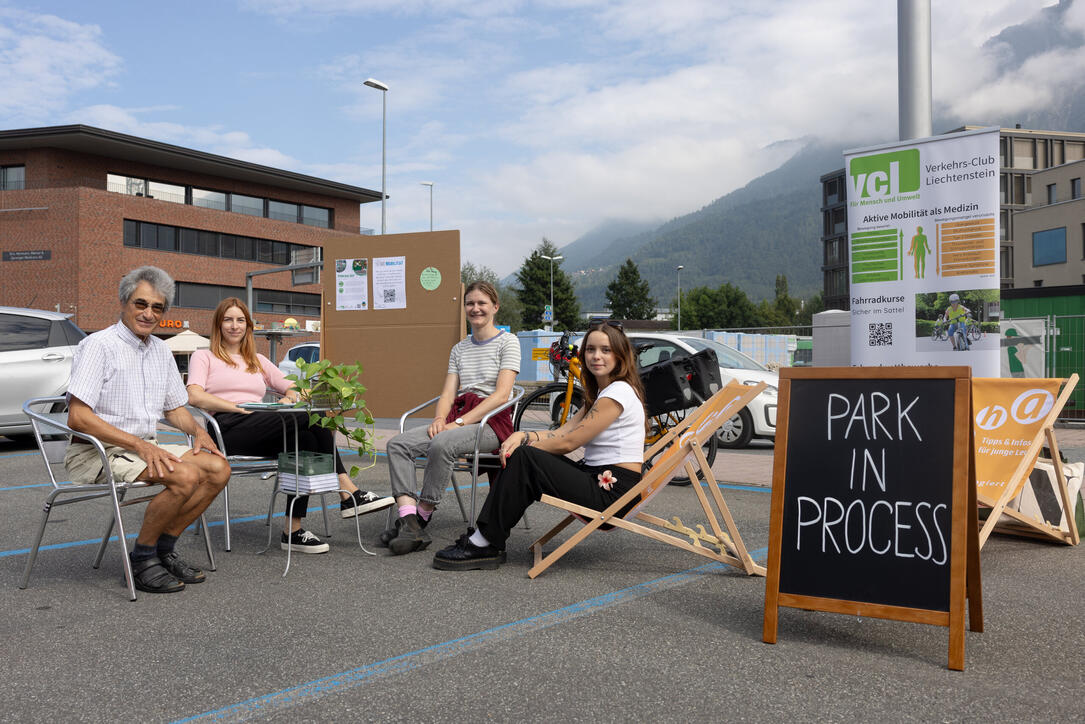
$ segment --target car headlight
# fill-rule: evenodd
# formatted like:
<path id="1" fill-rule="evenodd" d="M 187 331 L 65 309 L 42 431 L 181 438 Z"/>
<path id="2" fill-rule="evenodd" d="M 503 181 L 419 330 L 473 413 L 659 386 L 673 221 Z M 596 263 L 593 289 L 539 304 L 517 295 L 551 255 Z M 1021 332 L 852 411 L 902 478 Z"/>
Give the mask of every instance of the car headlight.
<path id="1" fill-rule="evenodd" d="M 775 395 L 778 393 L 778 388 L 774 385 L 768 384 L 764 391 Z M 743 385 L 754 386 L 760 384 L 760 380 L 743 380 Z"/>

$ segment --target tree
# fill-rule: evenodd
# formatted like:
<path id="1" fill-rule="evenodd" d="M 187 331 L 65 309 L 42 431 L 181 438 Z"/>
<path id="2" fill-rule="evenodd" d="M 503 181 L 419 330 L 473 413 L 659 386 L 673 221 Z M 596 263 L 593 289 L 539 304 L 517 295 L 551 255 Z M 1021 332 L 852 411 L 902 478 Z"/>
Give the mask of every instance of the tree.
<path id="1" fill-rule="evenodd" d="M 637 265 L 628 257 L 625 263 L 619 268 L 616 278 L 607 286 L 606 297 L 612 316 L 618 319 L 630 319 L 643 320 L 652 319 L 655 315 L 655 301 L 650 295 L 650 288 L 648 282 L 642 279 Z"/>
<path id="2" fill-rule="evenodd" d="M 517 293 L 522 306 L 521 317 L 525 328 L 536 328 L 541 325 L 544 307 L 550 303 L 551 283 L 551 264 L 553 271 L 554 329 L 561 330 L 577 329 L 580 307 L 570 278 L 560 267 L 560 260 L 553 261 L 543 258 L 558 256 L 558 248 L 544 236 L 541 243 L 524 262 L 516 276 L 519 286 Z"/>
<path id="3" fill-rule="evenodd" d="M 726 328 L 743 328 L 757 325 L 757 311 L 744 292 L 729 282 L 714 290 L 704 286 L 691 289 L 682 293 L 682 307 L 683 327 L 687 329 Z M 672 323 L 676 328 L 677 318 Z"/>
<path id="4" fill-rule="evenodd" d="M 501 284 L 495 271 L 484 265 L 475 266 L 471 261 L 465 261 L 461 266 L 461 281 L 465 286 L 476 281 L 485 281 L 493 285 L 498 293 L 500 303 L 498 312 L 495 318 L 495 324 L 508 326 L 512 332 L 517 332 L 524 328 L 521 319 L 521 307 L 516 290 Z"/>

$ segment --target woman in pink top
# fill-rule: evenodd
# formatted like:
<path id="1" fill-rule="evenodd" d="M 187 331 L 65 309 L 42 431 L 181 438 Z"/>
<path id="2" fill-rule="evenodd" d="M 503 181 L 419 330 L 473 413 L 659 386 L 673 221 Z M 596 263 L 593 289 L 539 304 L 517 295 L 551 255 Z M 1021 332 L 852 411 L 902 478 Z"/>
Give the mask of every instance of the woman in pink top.
<path id="1" fill-rule="evenodd" d="M 213 318 L 210 349 L 194 352 L 189 365 L 188 388 L 190 403 L 214 414 L 222 433 L 226 453 L 272 457 L 283 451 L 283 437 L 281 423 L 277 415 L 251 413 L 237 406 L 241 403 L 262 401 L 267 387 L 273 389 L 290 401 L 297 401 L 297 393 L 292 384 L 271 361 L 255 352 L 252 318 L 246 306 L 240 299 L 232 297 L 223 300 L 216 309 Z M 354 486 L 336 450 L 335 459 L 340 486 L 352 493 L 341 493 L 341 516 L 347 518 L 389 507 L 394 499 L 360 490 Z M 299 496 L 293 507 L 293 517 L 287 519 L 280 546 L 313 554 L 327 552 L 329 545 L 301 526 L 307 510 L 307 496 Z M 334 432 L 317 426 L 298 429 L 299 449 L 325 453 L 334 448 Z"/>

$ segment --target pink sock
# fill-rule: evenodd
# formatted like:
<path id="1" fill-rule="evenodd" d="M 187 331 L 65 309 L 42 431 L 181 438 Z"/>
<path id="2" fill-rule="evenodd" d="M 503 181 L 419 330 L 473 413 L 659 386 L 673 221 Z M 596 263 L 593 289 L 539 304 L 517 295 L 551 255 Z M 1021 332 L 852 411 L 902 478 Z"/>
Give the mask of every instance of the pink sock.
<path id="1" fill-rule="evenodd" d="M 419 506 L 417 509 L 417 514 L 421 519 L 425 521 L 429 521 L 434 511 L 433 509 L 429 510 L 426 510 Z"/>
<path id="2" fill-rule="evenodd" d="M 404 505 L 398 507 L 398 513 L 399 517 L 405 517 L 412 514 L 416 514 L 418 511 L 416 505 Z"/>

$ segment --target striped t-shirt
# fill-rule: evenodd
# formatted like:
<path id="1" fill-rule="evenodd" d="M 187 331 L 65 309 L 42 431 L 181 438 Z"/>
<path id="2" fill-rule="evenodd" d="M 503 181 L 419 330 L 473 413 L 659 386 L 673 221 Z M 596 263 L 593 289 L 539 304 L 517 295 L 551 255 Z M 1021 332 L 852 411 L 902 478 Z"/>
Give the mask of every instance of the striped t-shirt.
<path id="1" fill-rule="evenodd" d="M 460 389 L 469 389 L 483 397 L 489 396 L 495 392 L 498 372 L 508 369 L 518 373 L 520 368 L 520 345 L 517 336 L 502 330 L 499 334 L 482 342 L 476 342 L 473 337 L 468 337 L 453 346 L 450 355 L 448 373 L 458 375 Z"/>

